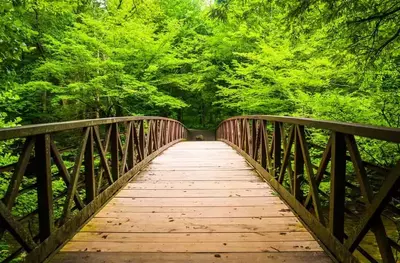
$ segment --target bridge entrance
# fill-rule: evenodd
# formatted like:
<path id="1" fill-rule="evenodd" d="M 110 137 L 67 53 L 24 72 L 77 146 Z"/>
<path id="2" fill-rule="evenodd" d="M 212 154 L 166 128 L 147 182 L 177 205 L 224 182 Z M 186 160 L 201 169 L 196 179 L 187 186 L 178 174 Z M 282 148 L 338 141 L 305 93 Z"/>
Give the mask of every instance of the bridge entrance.
<path id="1" fill-rule="evenodd" d="M 53 262 L 73 263 L 78 262 L 269 262 L 332 262 L 318 243 L 271 187 L 261 179 L 251 166 L 229 146 L 222 142 L 182 142 L 173 146 L 156 158 L 124 187 L 68 242 L 54 258 Z"/>

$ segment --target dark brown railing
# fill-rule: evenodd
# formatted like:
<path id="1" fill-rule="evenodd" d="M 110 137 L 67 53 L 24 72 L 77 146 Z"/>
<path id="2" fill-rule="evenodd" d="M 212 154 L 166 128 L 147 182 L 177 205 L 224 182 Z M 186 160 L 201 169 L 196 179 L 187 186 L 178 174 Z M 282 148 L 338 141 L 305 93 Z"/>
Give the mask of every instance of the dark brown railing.
<path id="1" fill-rule="evenodd" d="M 27 262 L 42 262 L 78 230 L 82 225 L 144 166 L 165 149 L 187 137 L 187 129 L 179 122 L 171 119 L 156 117 L 121 117 L 25 126 L 7 129 L 0 129 L 0 148 L 14 149 L 10 156 L 19 155 L 15 163 L 9 163 L 0 167 L 0 180 L 10 182 L 0 203 L 0 249 L 4 251 L 1 256 L 4 263 L 18 258 Z"/>
<path id="2" fill-rule="evenodd" d="M 217 138 L 229 144 L 244 156 L 256 169 L 259 173 L 279 194 L 320 241 L 324 248 L 337 260 L 341 262 L 367 261 L 372 262 L 399 262 L 400 247 L 399 243 L 400 237 L 400 194 L 399 190 L 400 180 L 400 129 L 396 129 L 299 118 L 268 116 L 242 116 L 228 119 L 222 122 L 217 129 Z"/>

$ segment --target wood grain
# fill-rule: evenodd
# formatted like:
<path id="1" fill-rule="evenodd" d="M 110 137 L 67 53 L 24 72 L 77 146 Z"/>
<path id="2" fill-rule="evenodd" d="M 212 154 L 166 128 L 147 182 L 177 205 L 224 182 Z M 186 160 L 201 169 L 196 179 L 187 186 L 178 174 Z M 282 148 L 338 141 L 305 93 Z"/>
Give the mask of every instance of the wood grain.
<path id="1" fill-rule="evenodd" d="M 130 182 L 69 241 L 54 258 L 54 262 L 244 262 L 331 262 L 329 257 L 325 255 L 318 243 L 270 187 L 267 183 L 263 182 L 246 161 L 226 144 L 219 142 L 185 142 L 174 146 L 158 157 L 145 169 Z"/>

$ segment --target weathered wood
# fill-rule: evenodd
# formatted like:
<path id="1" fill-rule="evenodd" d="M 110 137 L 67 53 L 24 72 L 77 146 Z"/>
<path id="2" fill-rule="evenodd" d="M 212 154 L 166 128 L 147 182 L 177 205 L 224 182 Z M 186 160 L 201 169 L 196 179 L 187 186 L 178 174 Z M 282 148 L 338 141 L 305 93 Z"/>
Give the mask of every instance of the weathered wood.
<path id="1" fill-rule="evenodd" d="M 107 241 L 114 242 L 128 242 L 151 243 L 168 243 L 175 239 L 179 243 L 208 243 L 239 242 L 243 243 L 248 242 L 270 242 L 279 241 L 277 242 L 287 241 L 291 242 L 296 241 L 313 241 L 315 240 L 309 232 L 283 232 L 284 234 L 277 232 L 242 233 L 220 233 L 216 234 L 212 233 L 192 233 L 188 236 L 187 233 L 132 233 L 126 232 L 122 233 L 114 232 L 108 233 L 105 241 L 104 238 L 104 233 L 100 232 L 79 232 L 73 237 L 72 242 L 86 242 L 90 241 L 97 242 L 103 242 Z M 137 215 L 139 219 L 148 220 L 149 217 L 140 217 Z M 136 215 L 132 215 L 133 218 Z"/>
<path id="2" fill-rule="evenodd" d="M 371 187 L 368 181 L 367 174 L 362 161 L 354 136 L 350 135 L 345 136 L 346 144 L 348 150 L 350 154 L 351 159 L 353 163 L 355 172 L 360 186 L 361 192 L 367 204 L 370 205 L 373 199 L 373 192 Z M 375 223 L 372 227 L 381 255 L 384 262 L 395 262 L 394 258 L 389 241 L 386 234 L 386 231 L 381 218 L 377 217 L 375 220 Z"/>
<path id="3" fill-rule="evenodd" d="M 304 158 L 302 152 L 299 136 L 298 132 L 297 131 L 297 126 L 294 126 L 295 132 L 294 138 L 295 142 L 294 161 L 294 173 L 292 187 L 292 193 L 296 199 L 297 200 L 302 201 L 303 197 L 303 193 L 300 187 L 304 176 Z M 311 199 L 311 190 L 309 194 L 309 195 Z"/>
<path id="4" fill-rule="evenodd" d="M 346 166 L 346 147 L 345 142 L 344 135 L 335 131 L 332 135 L 331 160 L 331 173 L 330 180 L 331 178 L 330 188 L 330 197 L 329 220 L 329 227 L 332 233 L 339 241 L 343 242 L 345 235 L 344 231 L 345 199 Z"/>
<path id="5" fill-rule="evenodd" d="M 155 120 L 168 120 L 173 123 L 176 123 L 181 126 L 185 127 L 183 124 L 176 120 L 161 117 L 149 116 L 132 116 L 128 117 L 116 117 L 96 119 L 79 120 L 73 121 L 62 122 L 30 125 L 27 125 L 11 128 L 0 129 L 0 141 L 3 140 L 33 136 L 41 134 L 47 134 L 70 130 L 102 125 L 108 125 L 116 123 L 121 123 L 129 121 L 134 121 Z"/>
<path id="6" fill-rule="evenodd" d="M 319 196 L 318 192 L 318 188 L 316 184 L 313 169 L 311 163 L 311 161 L 307 143 L 306 140 L 303 126 L 297 126 L 297 132 L 301 149 L 302 154 L 304 159 L 305 167 L 307 172 L 311 195 L 313 200 L 313 204 L 316 216 L 319 221 L 324 225 L 325 225 L 325 221 L 323 216 L 322 214 L 322 210 Z"/>
<path id="7" fill-rule="evenodd" d="M 350 250 L 354 250 L 365 235 L 369 229 L 371 225 L 374 225 L 374 219 L 379 216 L 381 212 L 385 205 L 389 202 L 392 191 L 397 190 L 400 185 L 400 160 L 392 170 L 381 187 L 378 193 L 367 208 L 366 212 L 359 223 L 357 227 L 346 241 L 345 244 Z"/>
<path id="8" fill-rule="evenodd" d="M 77 185 L 80 173 L 81 166 L 83 159 L 88 139 L 90 131 L 90 128 L 86 128 L 81 143 L 79 150 L 79 154 L 76 156 L 75 161 L 73 172 L 71 176 L 71 182 L 69 186 L 68 185 L 68 190 L 65 203 L 63 209 L 63 211 L 61 223 L 62 224 L 68 219 L 71 212 L 72 201 L 75 195 L 77 187 Z"/>
<path id="9" fill-rule="evenodd" d="M 52 233 L 54 229 L 53 210 L 53 198 L 52 185 L 51 162 L 51 156 L 50 135 L 46 134 L 36 136 L 35 148 L 36 164 L 36 171 L 37 189 L 38 203 L 39 225 L 39 237 L 42 242 L 49 237 Z M 73 198 L 71 195 L 71 202 Z"/>
<path id="10" fill-rule="evenodd" d="M 51 137 L 51 151 L 53 159 L 53 160 L 59 171 L 61 176 L 63 179 L 67 187 L 69 186 L 71 178 L 67 168 L 66 167 L 60 153 L 59 152 L 55 144 L 53 139 Z M 75 193 L 74 200 L 76 205 L 78 209 L 82 209 L 84 206 L 84 204 L 80 197 L 77 193 Z"/>
<path id="11" fill-rule="evenodd" d="M 285 139 L 283 127 L 281 125 L 281 134 L 284 141 L 284 156 L 282 164 L 282 168 L 279 175 L 278 182 L 281 183 L 283 182 L 286 171 L 288 172 L 289 176 L 289 181 L 291 185 L 292 183 L 292 172 L 290 160 L 291 155 L 291 151 L 294 140 L 294 127 L 292 126 L 290 130 L 287 144 L 285 143 L 286 139 Z"/>
<path id="12" fill-rule="evenodd" d="M 69 251 L 98 251 L 110 253 L 117 251 L 142 251 L 154 253 L 158 251 L 188 253 L 192 251 L 206 253 L 229 251 L 237 253 L 245 251 L 250 252 L 268 253 L 268 251 L 298 253 L 295 251 L 308 251 L 310 258 L 314 258 L 311 251 L 322 251 L 318 244 L 281 200 L 271 192 L 269 186 L 264 182 L 260 182 L 257 176 L 243 161 L 235 160 L 236 164 L 245 168 L 238 170 L 228 162 L 221 162 L 221 157 L 227 154 L 229 160 L 234 150 L 229 150 L 221 143 L 213 143 L 195 142 L 179 144 L 170 149 L 157 159 L 122 190 L 92 219 L 84 227 L 61 251 Z M 184 166 L 186 162 L 193 164 L 190 171 L 175 169 L 179 164 Z M 210 181 L 197 180 L 201 177 L 217 179 L 222 176 L 223 180 Z M 215 158 L 211 151 L 217 152 L 220 158 Z M 243 174 L 247 177 L 237 181 Z M 186 176 L 191 176 L 194 180 L 189 180 Z M 191 151 L 199 154 L 186 154 Z M 200 163 L 194 167 L 195 161 Z M 243 135 L 247 133 L 245 128 Z M 242 145 L 246 144 L 246 139 Z"/>
<path id="13" fill-rule="evenodd" d="M 278 122 L 274 122 L 274 128 L 273 137 L 274 141 L 273 148 L 273 157 L 274 162 L 273 173 L 272 173 L 276 178 L 279 175 L 281 167 L 281 161 L 282 163 L 281 157 L 282 149 L 281 142 L 283 138 L 281 136 L 281 129 L 282 123 Z"/>
<path id="14" fill-rule="evenodd" d="M 331 153 L 332 137 L 330 137 L 327 144 L 325 149 L 322 155 L 321 161 L 316 173 L 315 177 L 316 185 L 319 186 L 319 185 L 322 180 L 330 159 L 331 157 Z M 307 208 L 311 200 L 311 193 L 309 192 L 306 199 L 304 203 L 304 206 Z"/>
<path id="15" fill-rule="evenodd" d="M 15 250 L 7 257 L 6 261 L 13 260 L 22 253 L 32 251 L 27 258 L 27 262 L 41 262 L 67 237 L 71 228 L 79 228 L 87 217 L 94 213 L 93 208 L 103 205 L 107 196 L 105 193 L 116 192 L 124 181 L 118 178 L 127 172 L 134 173 L 143 168 L 144 164 L 165 149 L 179 140 L 173 142 L 161 149 L 164 144 L 164 123 L 168 121 L 176 126 L 176 138 L 181 138 L 185 135 L 184 126 L 179 122 L 164 118 L 152 117 L 146 118 L 127 117 L 129 118 L 116 118 L 27 126 L 8 129 L 0 129 L 0 141 L 19 137 L 27 137 L 18 162 L 8 167 L 2 171 L 14 171 L 10 185 L 4 198 L 1 202 L 6 207 L 6 211 L 1 211 L 0 235 L 6 230 L 10 231 L 16 240 L 21 243 L 22 247 Z M 74 152 L 74 146 L 67 147 L 60 152 L 51 138 L 54 132 L 83 128 L 84 135 L 75 157 L 75 165 L 67 169 L 61 156 L 64 151 Z M 142 122 L 150 121 L 156 124 L 153 128 L 152 154 L 135 166 L 136 152 L 132 127 L 134 121 Z M 19 219 L 19 223 L 10 213 L 17 195 L 23 194 L 37 188 L 38 208 Z M 29 244 L 29 240 L 25 237 L 21 223 L 24 223 L 38 215 L 39 234 L 32 238 L 39 241 L 38 245 Z M 65 198 L 61 217 L 57 222 L 57 226 L 62 226 L 56 230 L 53 214 L 53 201 L 59 201 Z M 63 179 L 67 187 L 66 191 L 57 194 L 53 193 L 52 180 L 59 178 Z M 36 182 L 21 190 L 19 189 L 24 175 L 29 176 L 33 173 L 37 177 Z M 111 160 L 114 177 L 120 183 L 114 182 L 108 163 L 107 156 L 108 145 L 111 145 Z M 110 127 L 104 140 L 100 140 L 99 125 L 105 125 Z M 118 126 L 121 122 L 127 134 L 120 139 Z M 85 190 L 86 206 L 79 197 L 83 186 Z M 100 166 L 98 171 L 95 167 L 97 157 L 100 157 Z M 59 171 L 52 174 L 52 160 Z M 109 185 L 102 183 L 103 173 L 107 177 Z M 94 144 L 98 148 L 99 156 L 94 155 Z M 139 136 L 136 136 L 136 147 L 141 144 Z M 34 146 L 35 151 L 34 158 L 29 157 Z M 81 170 L 85 178 L 80 179 Z M 95 171 L 100 173 L 95 179 Z M 29 231 L 37 231 L 36 226 Z M 72 206 L 74 201 L 77 206 Z M 71 168 L 74 170 L 69 174 Z M 99 199 L 95 196 L 99 194 Z M 118 170 L 119 174 L 114 171 Z"/>
<path id="16" fill-rule="evenodd" d="M 299 241 L 283 241 L 261 242 L 223 242 L 191 243 L 167 242 L 162 244 L 158 243 L 146 243 L 130 242 L 126 241 L 122 242 L 114 242 L 110 241 L 106 242 L 98 241 L 92 241 L 90 242 L 70 242 L 63 248 L 63 252 L 79 251 L 96 252 L 100 250 L 102 252 L 146 252 L 150 253 L 159 252 L 169 253 L 178 252 L 182 253 L 193 252 L 201 253 L 232 252 L 284 252 L 295 252 L 304 251 L 306 246 L 309 252 L 321 251 L 321 249 L 316 241 L 301 241 L 302 246 L 298 246 Z"/>
<path id="17" fill-rule="evenodd" d="M 17 164 L 13 173 L 11 180 L 4 198 L 5 205 L 10 211 L 18 194 L 19 188 L 21 184 L 22 180 L 24 174 L 30 158 L 33 147 L 35 144 L 35 137 L 28 137 L 25 142 L 20 156 Z"/>
<path id="18" fill-rule="evenodd" d="M 159 198 L 122 198 L 116 197 L 110 201 L 110 205 L 117 206 L 150 206 L 156 203 L 161 206 L 219 206 L 223 207 L 242 206 L 263 206 L 267 204 L 283 204 L 281 200 L 277 197 L 273 196 L 267 197 L 212 197 L 190 198 L 189 197 L 185 198 L 180 197 L 176 198 L 170 197 L 159 200 Z"/>
<path id="19" fill-rule="evenodd" d="M 178 140 L 168 144 L 161 148 L 159 150 L 148 156 L 127 173 L 120 177 L 118 181 L 115 182 L 110 186 L 98 195 L 96 197 L 91 203 L 86 206 L 73 217 L 66 222 L 59 228 L 47 239 L 39 245 L 25 258 L 25 262 L 33 263 L 42 262 L 53 252 L 67 239 L 73 236 L 76 231 L 101 207 L 123 186 L 135 175 L 154 158 L 166 149 L 180 141 Z"/>
<path id="20" fill-rule="evenodd" d="M 130 169 L 129 168 L 128 162 L 127 162 L 130 149 L 131 133 L 131 127 L 132 129 L 131 123 L 129 123 L 125 134 L 125 144 L 124 146 L 121 146 L 122 154 L 121 159 L 121 163 L 119 169 L 120 169 L 119 174 L 123 174 Z M 122 141 L 121 144 L 122 145 Z M 131 157 L 133 157 L 132 155 Z"/>
<path id="21" fill-rule="evenodd" d="M 135 163 L 135 158 L 136 160 L 135 153 L 135 144 L 134 140 L 135 132 L 135 127 L 134 122 L 130 122 L 129 125 L 126 145 L 127 149 L 127 154 L 126 152 L 127 158 L 127 164 L 128 170 L 132 169 L 134 167 Z"/>
<path id="22" fill-rule="evenodd" d="M 330 121 L 318 120 L 306 118 L 301 118 L 281 116 L 265 115 L 246 115 L 244 116 L 238 116 L 227 119 L 224 121 L 237 120 L 244 119 L 244 118 L 248 119 L 263 120 L 273 122 L 277 121 L 278 122 L 290 124 L 299 125 L 321 129 L 334 131 L 346 134 L 349 134 L 386 141 L 400 143 L 399 132 L 397 128 L 391 128 L 378 126 L 359 124 L 353 123 L 349 123 Z"/>
<path id="23" fill-rule="evenodd" d="M 236 263 L 251 262 L 255 263 L 276 262 L 296 263 L 301 262 L 310 262 L 311 259 L 313 263 L 331 263 L 331 260 L 322 252 L 276 252 L 254 253 L 171 253 L 128 253 L 118 252 L 98 253 L 76 252 L 63 252 L 56 256 L 54 260 L 55 262 L 66 263 L 74 263 L 79 261 L 87 263 L 90 262 L 128 263 L 134 262 L 137 263 L 153 263 L 176 262 L 185 263 L 189 262 L 194 263 L 215 262 L 228 263 Z"/>
<path id="24" fill-rule="evenodd" d="M 119 153 L 120 149 L 119 142 L 119 128 L 117 123 L 113 123 L 111 126 L 111 139 L 110 137 L 111 143 L 111 151 L 110 149 L 111 155 L 111 170 L 112 176 L 114 181 L 118 180 L 120 174 L 119 169 Z"/>
<path id="25" fill-rule="evenodd" d="M 86 203 L 92 202 L 91 201 L 95 198 L 96 192 L 95 176 L 94 163 L 94 143 L 93 128 L 91 127 L 90 126 L 87 144 L 85 150 L 84 160 L 84 164 L 85 170 L 84 169 L 85 179 L 85 183 Z"/>
<path id="26" fill-rule="evenodd" d="M 273 197 L 274 195 L 272 191 L 267 191 L 264 189 L 232 189 L 228 190 L 214 189 L 203 189 L 189 190 L 185 189 L 169 190 L 148 190 L 142 189 L 140 190 L 137 189 L 133 190 L 122 190 L 118 193 L 116 197 L 143 198 L 156 198 L 160 197 L 177 198 L 187 198 L 216 197 Z"/>
<path id="27" fill-rule="evenodd" d="M 327 247 L 329 251 L 335 251 L 335 256 L 339 262 L 359 262 L 349 251 L 345 245 L 344 245 L 335 238 L 332 235 L 323 224 L 306 209 L 290 192 L 280 185 L 278 181 L 265 170 L 258 162 L 254 160 L 242 150 L 235 145 L 227 141 L 222 140 L 226 143 L 230 145 L 243 156 L 246 158 L 246 159 L 257 171 L 279 194 L 306 224 L 312 229 L 314 234 L 319 237 L 323 244 Z"/>
<path id="28" fill-rule="evenodd" d="M 113 182 L 114 181 L 109 167 L 108 162 L 106 158 L 106 154 L 101 143 L 101 140 L 100 135 L 98 129 L 95 128 L 94 131 L 96 145 L 98 150 L 102 167 L 101 168 L 100 172 L 99 181 L 100 179 L 99 185 L 99 189 L 101 185 L 101 177 L 102 173 L 101 171 L 104 171 L 106 174 L 109 184 L 111 185 Z"/>

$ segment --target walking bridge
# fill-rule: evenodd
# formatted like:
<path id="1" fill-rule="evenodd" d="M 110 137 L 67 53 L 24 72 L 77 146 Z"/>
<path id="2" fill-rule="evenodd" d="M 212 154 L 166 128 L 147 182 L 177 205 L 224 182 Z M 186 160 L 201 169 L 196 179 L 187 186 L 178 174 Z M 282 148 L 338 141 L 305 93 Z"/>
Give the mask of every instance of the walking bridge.
<path id="1" fill-rule="evenodd" d="M 9 184 L 0 203 L 0 249 L 3 262 L 15 261 L 36 262 L 339 262 L 398 262 L 400 250 L 399 239 L 399 201 L 400 168 L 399 157 L 400 129 L 397 129 L 296 118 L 271 116 L 240 116 L 223 121 L 216 130 L 217 141 L 185 141 L 190 137 L 185 126 L 178 121 L 157 117 L 123 117 L 26 126 L 0 130 L 0 149 L 10 149 L 20 155 L 16 162 L 0 167 L 1 179 Z M 380 147 L 383 155 L 369 156 L 366 148 L 371 145 Z M 391 164 L 370 161 L 388 156 L 394 158 Z"/>

